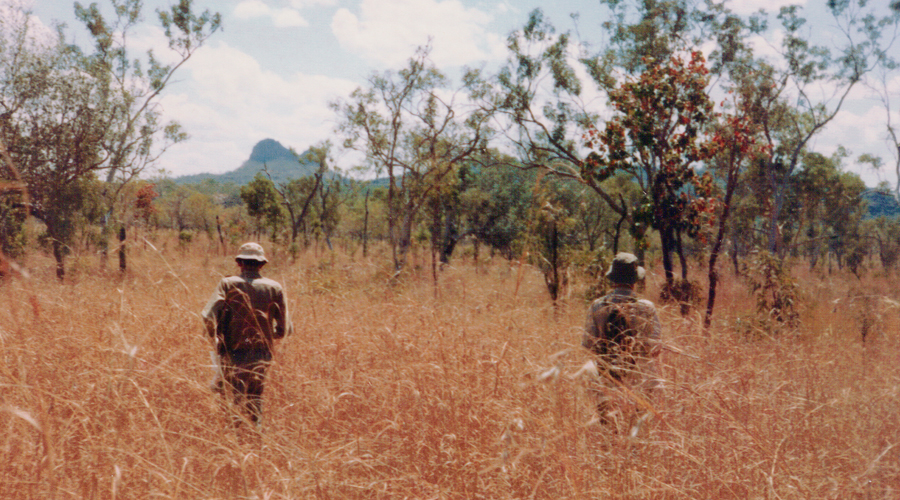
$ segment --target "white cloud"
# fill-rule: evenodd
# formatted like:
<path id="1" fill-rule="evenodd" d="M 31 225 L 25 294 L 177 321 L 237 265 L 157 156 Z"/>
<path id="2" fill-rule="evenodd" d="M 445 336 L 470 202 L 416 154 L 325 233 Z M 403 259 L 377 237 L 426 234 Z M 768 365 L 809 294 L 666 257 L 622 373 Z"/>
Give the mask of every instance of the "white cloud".
<path id="1" fill-rule="evenodd" d="M 732 9 L 735 13 L 745 15 L 751 14 L 757 12 L 761 9 L 765 9 L 769 13 L 777 13 L 781 7 L 791 5 L 798 5 L 802 7 L 806 4 L 806 0 L 734 0 L 727 4 L 728 8 Z"/>
<path id="2" fill-rule="evenodd" d="M 235 7 L 233 13 L 236 18 L 241 19 L 269 18 L 275 27 L 281 28 L 300 27 L 305 27 L 309 25 L 308 21 L 294 8 L 289 7 L 277 8 L 272 7 L 260 0 L 244 0 Z"/>
<path id="3" fill-rule="evenodd" d="M 307 8 L 321 6 L 333 6 L 337 4 L 337 0 L 291 0 L 290 5 L 294 8 L 301 10 Z"/>
<path id="4" fill-rule="evenodd" d="M 0 40 L 4 43 L 14 43 L 15 36 L 27 25 L 27 44 L 34 50 L 51 50 L 57 39 L 57 32 L 53 26 L 44 22 L 38 16 L 28 14 L 34 6 L 32 0 L 0 0 Z"/>
<path id="5" fill-rule="evenodd" d="M 296 73 L 286 78 L 265 70 L 249 55 L 220 42 L 197 53 L 186 66 L 181 78 L 190 77 L 171 90 L 162 101 L 165 115 L 180 122 L 191 136 L 190 141 L 174 146 L 164 155 L 159 166 L 176 175 L 205 172 L 225 172 L 239 167 L 259 140 L 270 138 L 301 151 L 320 141 L 331 137 L 335 118 L 327 103 L 338 97 L 347 95 L 358 85 L 349 81 L 323 76 Z"/>
<path id="6" fill-rule="evenodd" d="M 478 9 L 467 8 L 457 0 L 361 0 L 358 15 L 345 8 L 338 9 L 332 21 L 332 30 L 343 47 L 386 66 L 398 66 L 412 56 L 416 47 L 425 45 L 431 36 L 433 42 L 432 58 L 439 67 L 464 65 L 486 60 L 495 60 L 505 56 L 505 47 L 502 38 L 487 31 L 486 26 L 493 20 L 491 15 Z"/>
<path id="7" fill-rule="evenodd" d="M 271 11 L 270 7 L 260 0 L 245 0 L 238 4 L 233 11 L 234 16 L 240 19 L 248 19 L 267 16 Z"/>
<path id="8" fill-rule="evenodd" d="M 280 28 L 289 27 L 305 27 L 309 25 L 308 21 L 302 17 L 298 11 L 286 8 L 284 9 L 278 9 L 272 13 L 272 19 L 275 26 Z"/>

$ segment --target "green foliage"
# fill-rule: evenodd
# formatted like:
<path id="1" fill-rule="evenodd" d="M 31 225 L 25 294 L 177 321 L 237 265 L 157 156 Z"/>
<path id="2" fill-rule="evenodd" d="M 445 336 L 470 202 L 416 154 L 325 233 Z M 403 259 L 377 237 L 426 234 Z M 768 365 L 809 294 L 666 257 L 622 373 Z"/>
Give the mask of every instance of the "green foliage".
<path id="1" fill-rule="evenodd" d="M 246 206 L 248 214 L 258 220 L 260 224 L 269 227 L 275 235 L 284 218 L 284 209 L 282 208 L 281 197 L 272 181 L 262 173 L 258 173 L 254 180 L 241 188 L 240 195 Z"/>
<path id="2" fill-rule="evenodd" d="M 739 18 L 729 12 L 721 5 L 713 3 L 693 3 L 682 0 L 656 1 L 628 0 L 601 0 L 600 5 L 610 12 L 602 26 L 609 40 L 602 54 L 630 74 L 639 74 L 651 68 L 655 62 L 669 59 L 684 46 L 696 47 L 713 39 L 717 42 L 713 56 L 725 63 L 734 59 L 743 48 L 739 34 L 744 27 Z"/>
<path id="3" fill-rule="evenodd" d="M 418 49 L 405 68 L 399 71 L 372 75 L 366 88 L 360 88 L 352 93 L 349 100 L 335 102 L 332 106 L 338 114 L 345 147 L 355 148 L 365 153 L 368 166 L 377 174 L 386 174 L 388 178 L 387 207 L 388 231 L 395 270 L 399 271 L 404 267 L 419 213 L 428 201 L 433 191 L 441 188 L 458 166 L 486 147 L 487 123 L 492 113 L 493 103 L 464 107 L 443 98 L 448 80 L 429 60 L 430 46 Z M 485 99 L 487 85 L 477 72 L 467 71 L 460 93 L 466 92 L 472 101 Z"/>
<path id="4" fill-rule="evenodd" d="M 895 268 L 900 258 L 900 219 L 893 217 L 890 218 L 882 216 L 875 219 L 864 221 L 860 230 L 861 235 L 867 240 L 874 240 L 876 250 L 882 265 L 885 270 L 890 270 Z M 868 244 L 868 241 L 863 241 L 864 244 Z"/>
<path id="5" fill-rule="evenodd" d="M 56 39 L 46 40 L 34 36 L 30 19 L 19 2 L 10 4 L 4 14 L 3 41 L 0 45 L 0 109 L 4 109 L 4 119 L 0 120 L 0 135 L 28 188 L 31 199 L 31 213 L 47 224 L 47 240 L 52 243 L 59 277 L 64 275 L 64 250 L 81 222 L 97 220 L 101 211 L 110 214 L 123 186 L 136 177 L 170 145 L 186 138 L 176 123 L 161 123 L 159 97 L 174 73 L 219 26 L 219 16 L 206 13 L 196 17 L 192 12 L 190 0 L 183 0 L 168 13 L 161 14 L 160 19 L 178 63 L 163 66 L 150 50 L 144 58 L 131 59 L 126 44 L 141 18 L 142 1 L 136 0 L 110 0 L 113 16 L 107 20 L 96 3 L 87 7 L 75 2 L 75 14 L 90 33 L 94 51 L 86 53 L 66 40 L 65 26 L 58 26 Z M 89 189 L 104 173 L 106 184 L 98 191 Z"/>
<path id="6" fill-rule="evenodd" d="M 78 229 L 90 224 L 98 222 L 101 218 L 103 213 L 102 196 L 103 187 L 96 179 L 88 178 L 81 178 L 73 182 L 59 185 L 55 190 L 45 196 L 39 217 L 46 225 L 46 232 L 50 240 L 54 240 L 64 245 L 68 245 Z"/>
<path id="7" fill-rule="evenodd" d="M 24 227 L 27 211 L 22 204 L 22 200 L 20 195 L 0 196 L 0 252 L 7 257 L 16 258 L 23 255 L 27 241 Z"/>
<path id="8" fill-rule="evenodd" d="M 186 230 L 213 232 L 215 216 L 220 207 L 213 201 L 212 195 L 201 192 L 194 186 L 177 186 L 170 182 L 160 182 L 156 184 L 162 193 L 154 202 L 154 206 L 158 211 L 158 220 L 160 225 L 181 231 Z"/>
<path id="9" fill-rule="evenodd" d="M 180 250 L 184 251 L 188 249 L 193 240 L 194 233 L 189 230 L 181 230 L 178 234 L 178 246 Z"/>
<path id="10" fill-rule="evenodd" d="M 611 263 L 614 256 L 613 252 L 606 248 L 600 248 L 595 250 L 587 249 L 582 249 L 573 251 L 570 256 L 570 264 L 578 271 L 578 275 L 587 282 L 587 286 L 584 290 L 582 298 L 587 304 L 594 300 L 607 294 L 611 289 L 610 283 L 606 277 L 606 273 Z"/>
<path id="11" fill-rule="evenodd" d="M 768 252 L 759 251 L 749 260 L 746 272 L 747 283 L 756 300 L 756 305 L 758 326 L 768 333 L 778 333 L 782 328 L 795 329 L 799 323 L 798 298 L 798 284 L 790 274 L 785 262 Z"/>
<path id="12" fill-rule="evenodd" d="M 578 250 L 576 233 L 577 229 L 576 221 L 573 215 L 579 205 L 568 187 L 552 178 L 539 178 L 534 190 L 530 234 L 530 244 L 532 263 L 542 270 L 551 299 L 555 302 L 563 293 L 568 283 L 568 275 L 566 271 L 570 264 L 573 253 Z"/>
<path id="13" fill-rule="evenodd" d="M 650 228 L 663 228 L 667 278 L 671 276 L 670 255 L 674 247 L 682 248 L 679 231 L 696 236 L 699 223 L 708 220 L 713 205 L 708 202 L 711 179 L 694 182 L 692 170 L 683 167 L 708 158 L 709 152 L 700 144 L 705 124 L 712 121 L 711 104 L 706 94 L 707 72 L 702 63 L 671 64 L 676 54 L 713 40 L 711 65 L 719 74 L 750 57 L 745 35 L 765 30 L 765 19 L 741 20 L 722 4 L 617 0 L 603 0 L 600 5 L 607 12 L 600 41 L 575 43 L 571 33 L 559 33 L 538 9 L 532 13 L 526 26 L 508 37 L 509 62 L 498 75 L 499 93 L 495 102 L 511 124 L 512 142 L 521 153 L 523 165 L 577 181 L 593 191 L 612 212 L 604 215 L 608 227 L 614 223 L 614 247 L 626 228 L 639 252 L 647 248 Z M 584 85 L 591 83 L 608 95 L 621 116 L 610 122 L 602 142 L 595 127 L 600 121 L 599 110 L 588 107 L 582 96 Z M 630 195 L 633 190 L 611 180 L 626 173 L 645 195 L 642 202 Z M 577 63 L 582 65 L 593 82 L 579 81 L 572 56 L 577 52 Z M 598 150 L 584 158 L 581 143 Z M 639 162 L 648 160 L 649 172 Z M 688 66 L 687 72 L 674 69 L 679 66 Z"/>
<path id="14" fill-rule="evenodd" d="M 490 167 L 473 167 L 467 171 L 464 188 L 459 197 L 465 225 L 465 232 L 472 234 L 478 241 L 487 245 L 509 259 L 519 254 L 527 230 L 532 204 L 532 186 L 534 182 L 534 175 L 519 169 L 503 161 Z"/>
<path id="15" fill-rule="evenodd" d="M 782 225 L 782 238 L 786 244 L 792 243 L 794 247 L 801 246 L 813 265 L 826 249 L 837 257 L 839 265 L 848 264 L 855 273 L 862 259 L 859 230 L 859 225 L 867 213 L 866 202 L 861 196 L 867 189 L 857 174 L 840 171 L 840 158 L 828 158 L 816 153 L 810 153 L 804 156 L 801 170 L 791 177 L 791 184 L 787 196 Z"/>
<path id="16" fill-rule="evenodd" d="M 769 64 L 762 61 L 747 61 L 734 75 L 746 81 L 755 81 L 754 88 L 766 90 L 748 94 L 748 101 L 754 103 L 754 111 L 749 117 L 766 130 L 765 137 L 769 146 L 769 157 L 758 165 L 762 173 L 757 179 L 766 184 L 767 195 L 759 198 L 772 200 L 767 210 L 767 246 L 769 251 L 783 256 L 786 250 L 780 234 L 779 227 L 793 176 L 804 161 L 808 146 L 816 135 L 837 116 L 850 92 L 875 67 L 886 64 L 885 52 L 893 41 L 881 36 L 897 23 L 898 19 L 879 15 L 875 7 L 865 0 L 850 0 L 831 3 L 832 22 L 840 26 L 843 36 L 835 38 L 830 48 L 814 45 L 809 41 L 810 31 L 798 5 L 781 7 L 778 17 L 783 35 L 779 60 Z M 822 85 L 833 89 L 831 96 L 818 100 L 810 99 Z"/>

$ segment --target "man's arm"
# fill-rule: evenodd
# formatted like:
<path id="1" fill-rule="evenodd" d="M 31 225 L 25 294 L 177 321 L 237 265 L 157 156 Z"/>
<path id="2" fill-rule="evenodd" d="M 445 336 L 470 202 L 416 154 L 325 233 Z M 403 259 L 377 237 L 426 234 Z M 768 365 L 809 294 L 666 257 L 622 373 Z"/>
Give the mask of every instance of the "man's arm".
<path id="1" fill-rule="evenodd" d="M 224 285 L 224 281 L 220 281 L 214 293 L 201 312 L 207 334 L 211 337 L 215 338 L 217 325 L 220 314 L 224 307 L 226 294 Z"/>
<path id="2" fill-rule="evenodd" d="M 284 337 L 292 333 L 292 325 L 286 303 L 285 295 L 283 289 L 279 288 L 275 295 L 274 304 L 274 309 L 272 317 L 275 321 L 274 338 L 279 339 Z"/>
<path id="3" fill-rule="evenodd" d="M 654 305 L 652 311 L 652 315 L 650 321 L 650 332 L 649 336 L 650 342 L 649 356 L 652 358 L 658 358 L 661 352 L 661 323 L 657 312 Z"/>
<path id="4" fill-rule="evenodd" d="M 589 308 L 585 322 L 582 341 L 582 346 L 592 351 L 595 351 L 597 342 L 600 336 L 598 327 L 595 316 L 596 301 Z"/>

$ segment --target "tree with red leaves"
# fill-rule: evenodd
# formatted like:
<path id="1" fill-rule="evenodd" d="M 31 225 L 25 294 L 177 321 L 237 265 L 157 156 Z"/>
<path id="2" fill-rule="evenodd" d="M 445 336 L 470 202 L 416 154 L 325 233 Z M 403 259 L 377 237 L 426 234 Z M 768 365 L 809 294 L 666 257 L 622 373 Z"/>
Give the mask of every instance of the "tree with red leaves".
<path id="1" fill-rule="evenodd" d="M 717 170 L 724 179 L 724 195 L 721 200 L 717 220 L 718 226 L 710 254 L 708 266 L 708 283 L 707 304 L 704 320 L 704 328 L 708 330 L 711 324 L 719 275 L 716 266 L 727 229 L 727 224 L 731 213 L 733 197 L 741 177 L 742 169 L 746 167 L 750 161 L 759 160 L 763 155 L 767 154 L 770 148 L 764 141 L 758 141 L 757 137 L 761 132 L 761 127 L 748 117 L 749 110 L 746 104 L 753 95 L 751 86 L 745 85 L 736 100 L 734 114 L 721 117 L 712 135 L 716 156 L 710 162 L 710 167 Z"/>
<path id="2" fill-rule="evenodd" d="M 643 200 L 633 215 L 633 234 L 642 239 L 648 226 L 659 231 L 666 282 L 665 295 L 681 298 L 677 291 L 687 280 L 687 267 L 682 244 L 682 235 L 698 237 L 703 221 L 711 218 L 715 204 L 712 179 L 707 175 L 697 175 L 693 165 L 708 160 L 715 152 L 715 146 L 703 132 L 715 118 L 712 101 L 707 94 L 708 74 L 703 55 L 693 51 L 687 61 L 676 54 L 666 61 L 645 61 L 647 69 L 637 77 L 626 81 L 610 93 L 610 102 L 617 115 L 607 122 L 604 130 L 590 130 L 586 138 L 586 146 L 593 149 L 582 166 L 582 175 L 599 182 L 619 172 L 626 172 L 632 176 L 643 192 Z M 681 283 L 675 283 L 672 255 L 679 254 L 681 267 Z"/>

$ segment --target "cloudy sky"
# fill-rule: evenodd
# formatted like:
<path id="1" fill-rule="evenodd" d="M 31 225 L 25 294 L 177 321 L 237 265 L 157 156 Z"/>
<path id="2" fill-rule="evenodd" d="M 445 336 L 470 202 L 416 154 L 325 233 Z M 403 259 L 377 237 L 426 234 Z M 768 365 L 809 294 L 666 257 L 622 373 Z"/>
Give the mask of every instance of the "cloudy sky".
<path id="1" fill-rule="evenodd" d="M 579 13 L 578 29 L 583 38 L 590 38 L 591 29 L 603 21 L 595 0 L 194 0 L 194 10 L 210 9 L 222 13 L 224 27 L 180 69 L 161 102 L 166 116 L 181 123 L 192 138 L 168 150 L 158 164 L 173 176 L 205 172 L 220 173 L 238 168 L 258 141 L 270 137 L 301 152 L 315 143 L 334 137 L 335 115 L 328 107 L 329 101 L 348 95 L 373 72 L 400 68 L 418 46 L 433 38 L 432 58 L 439 68 L 451 74 L 462 65 L 493 68 L 506 58 L 504 39 L 513 30 L 522 26 L 531 10 L 539 7 L 559 29 L 574 29 L 570 13 Z M 861 87 L 837 122 L 817 138 L 814 149 L 829 155 L 839 143 L 850 149 L 855 157 L 868 151 L 891 161 L 884 138 L 884 111 Z M 89 40 L 74 17 L 73 2 L 66 0 L 26 0 L 42 23 L 65 22 L 69 38 L 80 44 Z M 167 51 L 162 31 L 157 27 L 155 12 L 175 0 L 144 0 L 145 23 L 129 41 L 131 49 L 142 51 L 152 47 L 159 57 Z M 734 3 L 736 9 L 749 13 L 763 6 L 771 11 L 788 0 L 745 0 Z M 870 171 L 858 169 L 870 186 L 880 179 Z M 895 183 L 888 171 L 880 176 Z M 828 27 L 828 19 L 820 17 L 823 29 Z M 97 2 L 108 13 L 107 1 Z"/>

